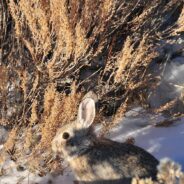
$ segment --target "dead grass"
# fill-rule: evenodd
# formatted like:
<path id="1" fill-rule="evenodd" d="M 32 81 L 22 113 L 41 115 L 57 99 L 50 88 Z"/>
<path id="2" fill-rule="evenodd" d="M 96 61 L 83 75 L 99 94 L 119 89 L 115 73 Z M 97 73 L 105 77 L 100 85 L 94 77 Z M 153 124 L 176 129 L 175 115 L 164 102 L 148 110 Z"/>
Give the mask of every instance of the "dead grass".
<path id="1" fill-rule="evenodd" d="M 149 178 L 145 179 L 139 179 L 134 178 L 132 182 L 132 184 L 183 184 L 184 182 L 184 173 L 183 173 L 180 165 L 171 160 L 167 159 L 163 159 L 159 165 L 158 168 L 157 181 L 151 181 L 153 180 Z"/>
<path id="2" fill-rule="evenodd" d="M 45 114 L 43 119 L 43 123 L 41 126 L 41 132 L 42 138 L 40 143 L 39 146 L 49 148 L 51 147 L 50 144 L 52 140 L 55 135 L 57 130 L 62 124 L 69 123 L 73 120 L 74 120 L 76 116 L 76 112 L 79 102 L 81 96 L 80 93 L 76 93 L 75 90 L 75 84 L 73 84 L 73 91 L 71 95 L 67 96 L 64 94 L 60 94 L 53 90 L 52 86 L 48 86 L 45 96 Z"/>
<path id="3" fill-rule="evenodd" d="M 11 136 L 6 144 L 18 142 L 16 138 L 10 138 L 16 136 L 21 130 L 30 132 L 23 138 L 27 149 L 31 146 L 32 152 L 31 156 L 40 156 L 39 151 L 50 150 L 50 144 L 59 126 L 64 123 L 68 123 L 75 118 L 77 107 L 81 98 L 90 90 L 95 91 L 99 99 L 99 112 L 97 120 L 104 120 L 110 116 L 113 116 L 111 126 L 121 118 L 131 104 L 137 103 L 146 105 L 147 101 L 147 89 L 153 88 L 158 81 L 149 72 L 149 68 L 154 59 L 158 57 L 157 47 L 160 41 L 166 39 L 166 34 L 175 35 L 179 35 L 183 30 L 183 15 L 184 9 L 182 0 L 163 1 L 155 0 L 151 1 L 145 0 L 134 0 L 130 1 L 108 0 L 101 1 L 81 0 L 76 1 L 58 0 L 47 1 L 39 0 L 21 0 L 17 1 L 12 0 L 3 2 L 7 6 L 7 10 L 12 18 L 13 25 L 8 34 L 4 31 L 4 35 L 10 35 L 4 40 L 10 40 L 8 45 L 12 44 L 12 48 L 7 50 L 8 55 L 6 57 L 10 66 L 3 64 L 4 69 L 0 64 L 0 94 L 6 94 L 5 86 L 7 83 L 6 76 L 3 72 L 11 71 L 15 73 L 20 82 L 18 87 L 22 93 L 23 99 L 21 110 L 17 116 L 9 118 L 11 127 L 16 126 L 17 134 Z M 165 111 L 175 103 L 163 104 L 162 110 L 157 108 L 157 112 Z M 41 134 L 41 139 L 36 142 L 31 140 L 37 133 Z M 165 17 L 169 17 L 170 24 L 165 21 Z M 7 124 L 7 121 L 1 118 L 2 124 Z M 14 79 L 10 82 L 16 83 L 16 76 Z M 36 130 L 32 130 L 33 126 L 37 126 Z M 7 102 L 2 102 L 8 107 Z M 8 24 L 8 17 L 5 22 Z"/>
<path id="4" fill-rule="evenodd" d="M 17 137 L 18 132 L 18 128 L 14 128 L 14 130 L 13 128 L 9 134 L 8 139 L 4 145 L 5 150 L 11 154 L 9 155 L 13 155 L 15 150 L 15 144 Z"/>
<path id="5" fill-rule="evenodd" d="M 184 20 L 184 8 L 183 8 L 181 13 L 178 19 L 177 23 L 177 27 L 174 31 L 174 32 L 177 36 L 177 34 L 184 31 L 183 18 Z"/>
<path id="6" fill-rule="evenodd" d="M 0 113 L 0 124 L 3 125 L 9 124 L 8 123 L 5 118 L 3 112 L 4 114 L 4 107 L 5 109 L 4 105 L 3 105 L 6 100 L 6 87 L 8 79 L 6 68 L 2 66 L 0 66 L 0 85 L 1 83 L 0 88 L 0 103 L 2 110 Z"/>

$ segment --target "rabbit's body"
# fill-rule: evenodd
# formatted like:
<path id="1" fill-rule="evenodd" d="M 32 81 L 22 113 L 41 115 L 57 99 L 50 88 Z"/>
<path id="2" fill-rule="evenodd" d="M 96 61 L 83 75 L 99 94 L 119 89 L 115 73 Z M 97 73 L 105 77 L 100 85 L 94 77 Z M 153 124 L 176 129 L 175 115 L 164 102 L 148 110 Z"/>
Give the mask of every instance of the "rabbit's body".
<path id="1" fill-rule="evenodd" d="M 82 154 L 70 161 L 71 166 L 79 180 L 83 181 L 100 180 L 115 180 L 124 178 L 141 177 L 150 177 L 154 178 L 156 177 L 158 161 L 151 155 L 140 148 L 130 144 L 123 143 L 111 142 L 104 141 L 100 143 L 99 142 L 93 146 L 92 146 Z"/>
<path id="2" fill-rule="evenodd" d="M 79 181 L 84 181 L 89 182 L 94 181 L 113 180 L 117 181 L 126 178 L 138 177 L 142 178 L 149 177 L 155 178 L 157 172 L 156 168 L 158 164 L 158 162 L 153 156 L 146 152 L 142 149 L 133 145 L 124 143 L 119 143 L 107 140 L 103 140 L 102 142 L 98 142 L 96 143 L 80 155 L 70 160 L 69 162 Z"/>
<path id="3" fill-rule="evenodd" d="M 138 177 L 142 178 L 149 177 L 156 178 L 158 161 L 150 154 L 141 148 L 131 144 L 115 142 L 107 139 L 100 139 L 95 136 L 90 125 L 92 124 L 95 114 L 95 104 L 92 99 L 88 98 L 82 102 L 79 108 L 78 120 L 67 125 L 62 127 L 58 132 L 56 136 L 53 141 L 52 147 L 54 151 L 58 152 L 62 152 L 64 156 L 68 161 L 78 180 L 83 182 L 89 184 L 124 183 L 130 183 L 132 177 Z"/>

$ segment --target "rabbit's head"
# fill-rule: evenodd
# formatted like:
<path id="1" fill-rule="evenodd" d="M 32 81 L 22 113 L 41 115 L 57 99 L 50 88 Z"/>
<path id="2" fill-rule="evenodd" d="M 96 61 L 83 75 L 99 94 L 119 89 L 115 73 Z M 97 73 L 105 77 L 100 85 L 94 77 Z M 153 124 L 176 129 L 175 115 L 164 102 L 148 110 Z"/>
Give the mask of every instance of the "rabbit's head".
<path id="1" fill-rule="evenodd" d="M 54 152 L 62 152 L 66 158 L 67 157 L 69 159 L 76 156 L 83 154 L 85 152 L 90 149 L 91 145 L 92 145 L 94 136 L 92 132 L 91 126 L 94 120 L 95 116 L 95 101 L 91 98 L 86 98 L 81 102 L 79 106 L 77 120 L 67 124 L 60 128 L 57 133 L 52 143 L 52 148 Z"/>

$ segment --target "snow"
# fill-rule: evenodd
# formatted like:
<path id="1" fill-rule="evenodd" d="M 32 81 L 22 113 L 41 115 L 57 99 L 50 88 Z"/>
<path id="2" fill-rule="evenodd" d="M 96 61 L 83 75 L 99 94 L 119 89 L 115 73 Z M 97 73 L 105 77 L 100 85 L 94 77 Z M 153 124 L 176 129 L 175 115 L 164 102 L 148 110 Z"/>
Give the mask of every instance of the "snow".
<path id="1" fill-rule="evenodd" d="M 167 127 L 157 127 L 153 126 L 153 125 L 162 120 L 164 120 L 163 116 L 159 115 L 153 117 L 153 115 L 148 113 L 144 112 L 140 115 L 135 115 L 141 110 L 139 109 L 135 109 L 131 111 L 130 111 L 120 124 L 112 130 L 112 132 L 107 136 L 110 138 L 116 141 L 122 142 L 131 137 L 135 138 L 135 144 L 143 148 L 149 152 L 153 155 L 159 160 L 163 158 L 168 157 L 173 160 L 181 164 L 183 169 L 184 167 L 184 146 L 183 142 L 184 138 L 184 117 L 179 120 L 173 123 L 171 126 Z"/>
<path id="2" fill-rule="evenodd" d="M 177 162 L 184 168 L 184 146 L 183 142 L 184 138 L 184 118 L 181 119 L 174 122 L 171 126 L 167 127 L 155 127 L 154 125 L 159 122 L 165 119 L 160 113 L 156 115 L 148 112 L 139 107 L 137 107 L 127 112 L 121 122 L 114 126 L 106 136 L 111 139 L 116 141 L 123 142 L 128 138 L 134 137 L 135 141 L 135 144 L 145 149 L 156 157 L 156 158 L 161 159 L 167 157 Z M 33 184 L 37 183 L 40 184 L 47 184 L 50 180 L 54 184 L 74 184 L 74 177 L 72 173 L 69 169 L 65 171 L 63 175 L 57 176 L 52 176 L 49 174 L 43 177 L 39 177 L 38 175 L 31 173 L 27 171 L 17 171 L 15 163 L 10 160 L 4 163 L 3 166 L 0 162 L 0 170 L 2 167 L 7 171 L 6 175 L 0 176 L 0 184 L 18 184 L 16 183 L 24 184 L 28 184 L 26 183 Z M 0 148 L 4 147 L 0 144 Z M 97 131 L 100 131 L 99 126 Z"/>
<path id="3" fill-rule="evenodd" d="M 73 175 L 68 175 L 68 174 L 57 176 L 54 177 L 49 174 L 45 175 L 47 176 L 41 177 L 36 175 L 28 172 L 29 171 L 26 171 L 22 173 L 16 172 L 12 173 L 12 175 L 5 176 L 1 176 L 0 179 L 0 184 L 33 184 L 48 184 L 52 182 L 52 184 L 73 184 Z"/>
<path id="4" fill-rule="evenodd" d="M 47 174 L 46 176 L 41 177 L 35 174 L 31 173 L 27 170 L 23 171 L 17 171 L 15 162 L 9 160 L 4 163 L 3 169 L 7 171 L 3 176 L 0 176 L 0 184 L 51 184 L 49 183 L 56 184 L 73 184 L 74 178 L 74 177 L 71 171 L 69 170 L 66 171 L 63 175 L 57 176 L 52 176 L 51 174 Z"/>

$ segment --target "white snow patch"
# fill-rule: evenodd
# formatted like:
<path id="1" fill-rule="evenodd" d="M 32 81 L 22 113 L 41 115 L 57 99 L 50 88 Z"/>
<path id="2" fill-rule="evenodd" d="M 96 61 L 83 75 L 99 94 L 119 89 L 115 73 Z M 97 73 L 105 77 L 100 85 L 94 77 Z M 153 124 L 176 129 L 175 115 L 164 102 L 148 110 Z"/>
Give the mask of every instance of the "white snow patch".
<path id="1" fill-rule="evenodd" d="M 161 115 L 157 115 L 157 116 L 153 118 L 153 114 L 146 113 L 145 115 L 143 112 L 142 116 L 140 113 L 138 116 L 134 117 L 126 117 L 122 120 L 123 121 L 116 126 L 108 136 L 110 138 L 116 141 L 122 142 L 131 137 L 135 138 L 135 144 L 143 148 L 155 156 L 156 158 L 161 159 L 165 157 L 168 157 L 173 160 L 181 164 L 183 169 L 184 167 L 184 146 L 183 142 L 184 138 L 184 118 L 181 118 L 183 119 L 177 121 L 172 125 L 168 127 L 156 127 L 152 125 L 162 120 L 164 120 L 164 119 Z"/>

